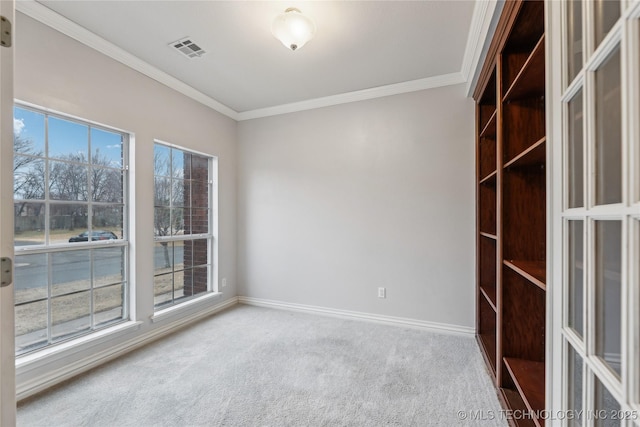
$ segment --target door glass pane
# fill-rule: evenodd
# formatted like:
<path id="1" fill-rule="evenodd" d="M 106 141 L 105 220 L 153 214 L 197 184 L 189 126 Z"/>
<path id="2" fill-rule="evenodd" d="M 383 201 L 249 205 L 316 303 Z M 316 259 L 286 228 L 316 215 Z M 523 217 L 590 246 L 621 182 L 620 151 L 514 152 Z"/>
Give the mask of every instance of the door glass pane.
<path id="1" fill-rule="evenodd" d="M 616 22 L 620 16 L 620 0 L 594 0 L 595 36 L 595 46 L 597 47 L 602 41 Z"/>
<path id="2" fill-rule="evenodd" d="M 618 413 L 621 409 L 620 405 L 617 401 L 604 385 L 600 381 L 596 376 L 594 381 L 595 389 L 595 410 L 593 418 L 595 419 L 594 425 L 598 427 L 611 427 L 620 426 L 621 422 Z"/>
<path id="3" fill-rule="evenodd" d="M 568 308 L 569 312 L 568 321 L 568 326 L 573 328 L 581 337 L 584 336 L 583 301 L 584 301 L 584 273 L 583 250 L 583 221 L 569 221 L 568 224 L 568 281 L 569 291 Z"/>
<path id="4" fill-rule="evenodd" d="M 583 93 L 582 89 L 568 102 L 568 116 L 569 120 L 568 139 L 568 203 L 568 208 L 584 207 L 583 157 L 584 151 L 583 124 Z"/>
<path id="5" fill-rule="evenodd" d="M 597 221 L 595 229 L 595 273 L 596 295 L 596 355 L 601 357 L 620 377 L 621 373 L 621 287 L 622 221 Z"/>
<path id="6" fill-rule="evenodd" d="M 582 414 L 582 400 L 583 378 L 583 363 L 582 359 L 572 346 L 568 344 L 568 377 L 567 400 L 569 413 L 576 414 Z M 577 416 L 576 419 L 569 420 L 569 426 L 579 426 L 581 421 Z"/>
<path id="7" fill-rule="evenodd" d="M 569 44 L 567 51 L 568 51 L 568 81 L 571 82 L 582 68 L 582 13 L 581 0 L 575 0 L 567 2 L 567 23 L 568 35 L 567 39 Z"/>
<path id="8" fill-rule="evenodd" d="M 619 47 L 595 73 L 596 81 L 596 175 L 596 205 L 616 203 L 622 202 L 622 174 L 621 85 L 620 50 Z"/>

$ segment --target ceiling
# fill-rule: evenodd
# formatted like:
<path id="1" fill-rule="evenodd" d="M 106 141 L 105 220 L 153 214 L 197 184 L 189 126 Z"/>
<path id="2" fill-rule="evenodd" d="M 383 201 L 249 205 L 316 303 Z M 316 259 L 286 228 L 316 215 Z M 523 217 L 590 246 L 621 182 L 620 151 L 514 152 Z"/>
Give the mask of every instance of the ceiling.
<path id="1" fill-rule="evenodd" d="M 41 4 L 237 113 L 242 113 L 423 79 L 435 78 L 461 72 L 470 41 L 475 0 L 415 1 L 193 1 L 184 0 L 162 1 L 89 0 L 85 1 L 39 0 Z M 286 8 L 294 6 L 316 21 L 316 36 L 302 48 L 294 52 L 287 49 L 271 35 L 270 28 L 272 20 Z M 189 37 L 207 52 L 202 58 L 189 59 L 168 46 L 170 42 Z"/>

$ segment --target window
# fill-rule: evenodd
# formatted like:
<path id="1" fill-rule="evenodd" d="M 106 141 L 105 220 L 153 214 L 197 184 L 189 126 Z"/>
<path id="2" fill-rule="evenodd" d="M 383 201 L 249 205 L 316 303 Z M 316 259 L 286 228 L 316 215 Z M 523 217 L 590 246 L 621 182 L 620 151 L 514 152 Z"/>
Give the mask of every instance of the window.
<path id="1" fill-rule="evenodd" d="M 154 277 L 154 304 L 156 309 L 164 308 L 211 290 L 213 233 L 212 232 L 211 209 L 212 179 L 211 181 L 212 158 L 160 143 L 156 143 L 154 149 L 154 167 L 155 175 L 154 198 L 154 232 L 155 236 L 154 259 L 155 268 Z"/>
<path id="2" fill-rule="evenodd" d="M 19 355 L 100 329 L 128 318 L 126 265 L 128 256 L 127 221 L 127 161 L 128 135 L 108 128 L 23 106 L 15 106 L 14 111 L 14 215 L 16 354 Z"/>

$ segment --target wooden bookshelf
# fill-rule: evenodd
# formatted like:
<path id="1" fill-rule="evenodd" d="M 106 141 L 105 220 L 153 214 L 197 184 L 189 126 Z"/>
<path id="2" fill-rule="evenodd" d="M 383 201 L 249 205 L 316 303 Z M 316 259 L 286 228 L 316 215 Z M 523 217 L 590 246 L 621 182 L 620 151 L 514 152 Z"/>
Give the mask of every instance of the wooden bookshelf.
<path id="1" fill-rule="evenodd" d="M 545 57 L 544 2 L 514 0 L 505 4 L 474 93 L 476 104 L 477 212 L 477 320 L 478 342 L 500 394 L 502 403 L 507 409 L 528 411 L 531 416 L 509 420 L 512 425 L 544 425 L 543 421 L 532 416 L 545 408 L 545 374 L 546 250 L 546 165 L 547 144 L 545 120 Z"/>

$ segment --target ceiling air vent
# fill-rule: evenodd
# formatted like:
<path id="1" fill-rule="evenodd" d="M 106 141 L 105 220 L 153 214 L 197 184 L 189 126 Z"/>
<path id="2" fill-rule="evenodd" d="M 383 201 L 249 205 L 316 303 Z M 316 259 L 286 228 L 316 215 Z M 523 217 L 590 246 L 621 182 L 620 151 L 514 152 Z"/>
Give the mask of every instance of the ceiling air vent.
<path id="1" fill-rule="evenodd" d="M 182 54 L 186 56 L 191 59 L 196 58 L 203 56 L 206 52 L 199 46 L 189 38 L 186 38 L 170 43 L 169 46 L 173 47 Z"/>

